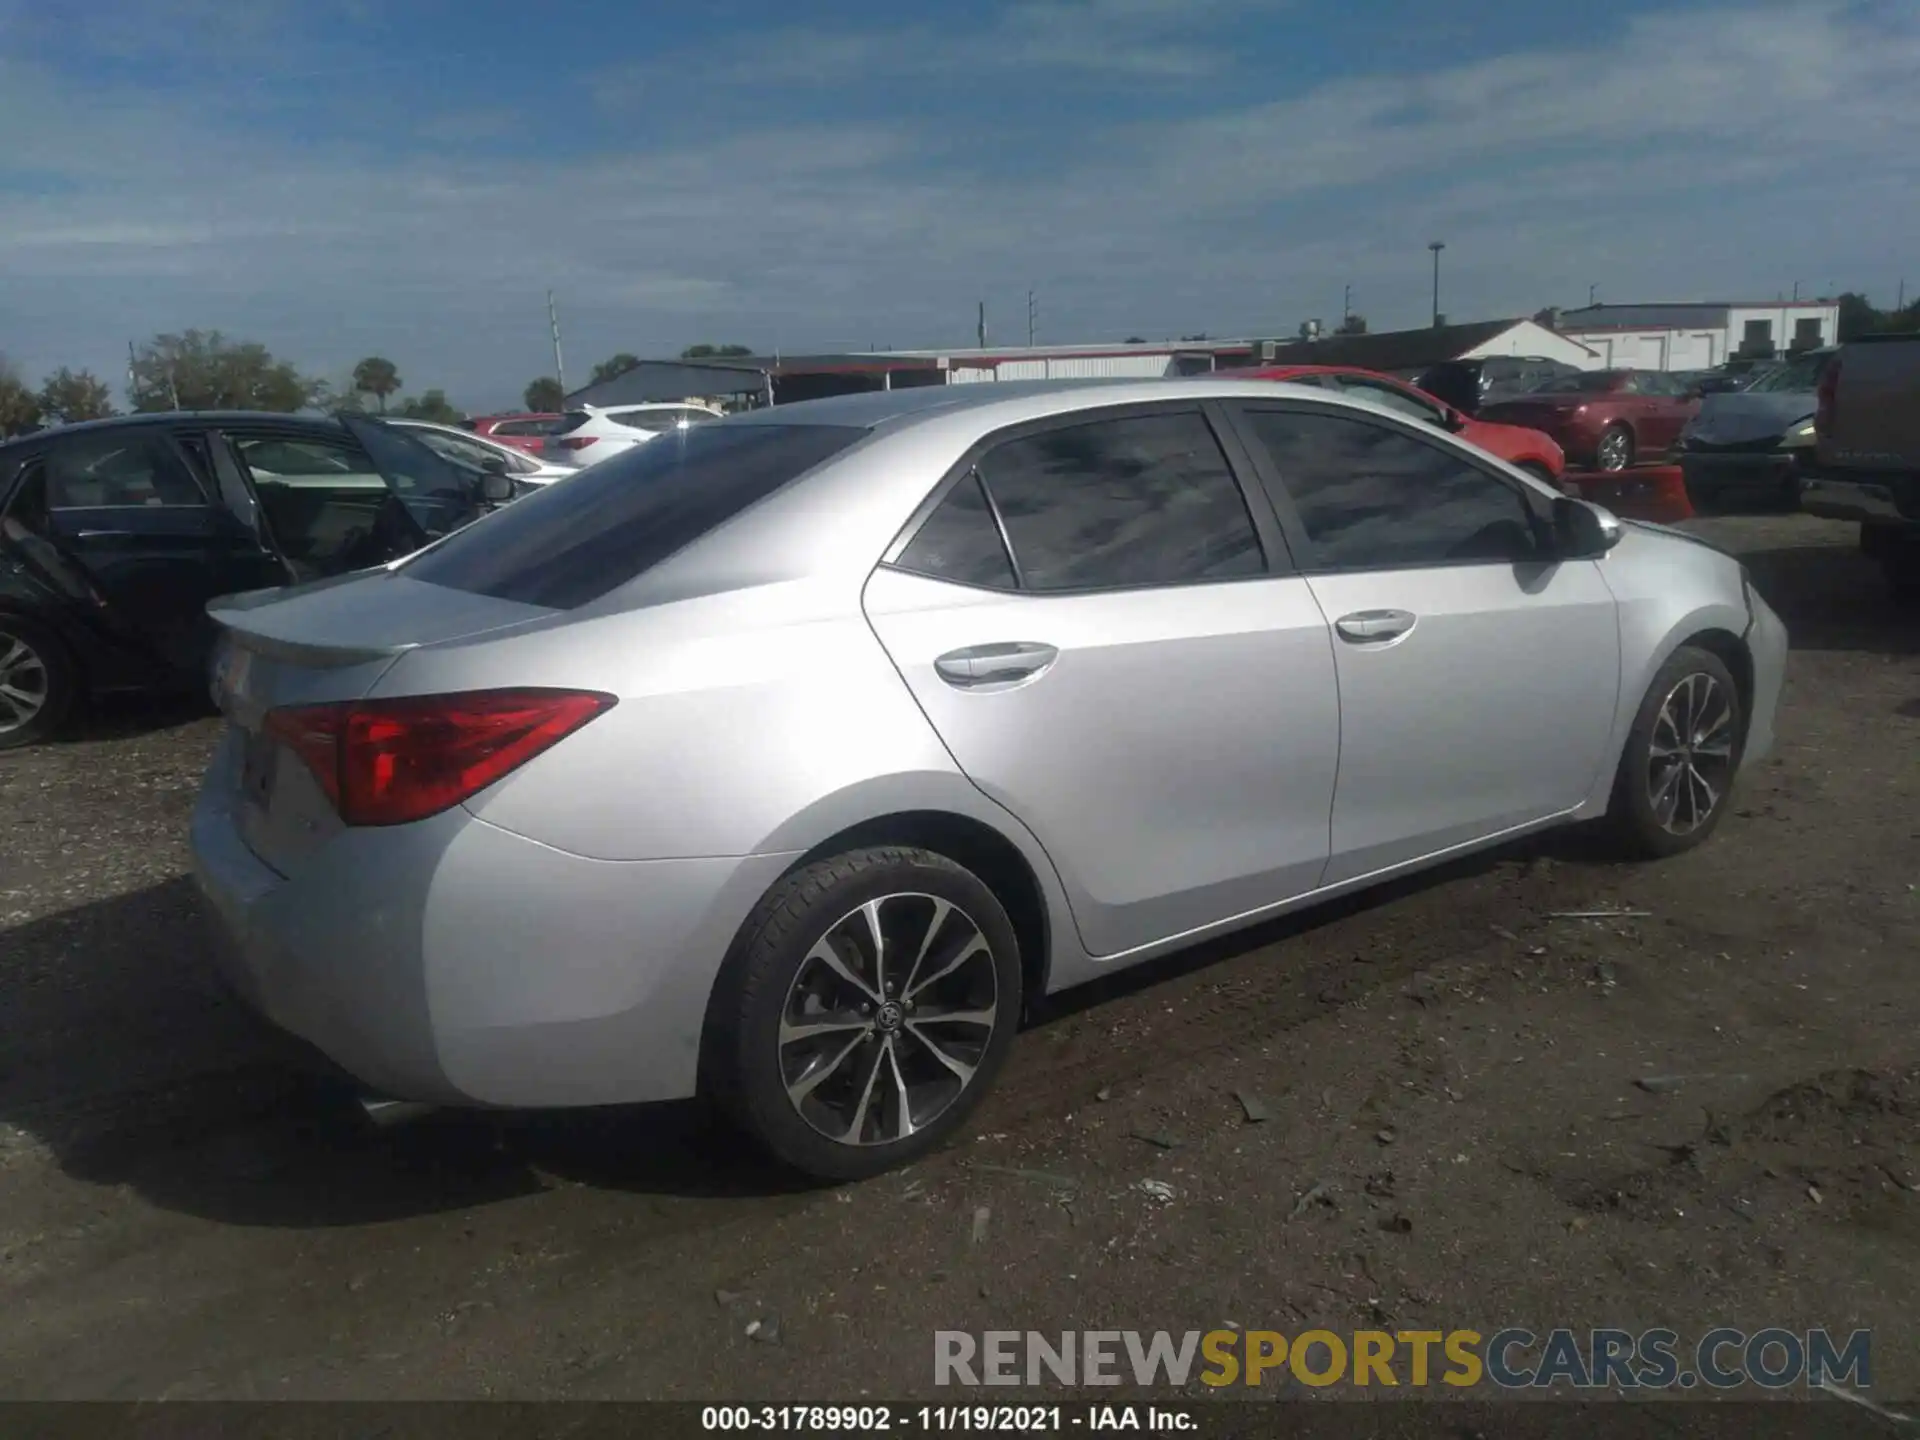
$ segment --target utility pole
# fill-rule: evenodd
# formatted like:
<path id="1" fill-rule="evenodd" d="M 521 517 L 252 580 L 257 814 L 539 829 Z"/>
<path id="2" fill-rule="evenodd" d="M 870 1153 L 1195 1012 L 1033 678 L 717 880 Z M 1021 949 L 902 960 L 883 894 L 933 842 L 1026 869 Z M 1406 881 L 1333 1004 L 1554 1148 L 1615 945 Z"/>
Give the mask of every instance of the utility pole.
<path id="1" fill-rule="evenodd" d="M 1799 299 L 1800 282 L 1796 280 L 1793 285 L 1792 296 L 1793 303 L 1798 303 Z"/>
<path id="2" fill-rule="evenodd" d="M 1036 341 L 1037 308 L 1035 292 L 1030 289 L 1027 293 L 1027 322 L 1028 348 L 1034 348 Z"/>
<path id="3" fill-rule="evenodd" d="M 1351 284 L 1346 284 L 1343 288 L 1342 319 L 1342 326 L 1352 313 L 1351 300 Z"/>
<path id="4" fill-rule="evenodd" d="M 1898 285 L 1896 307 L 1896 311 L 1900 311 L 1905 309 L 1905 283 L 1904 278 L 1901 278 Z"/>
<path id="5" fill-rule="evenodd" d="M 1440 254 L 1445 247 L 1444 242 L 1436 240 L 1428 244 L 1433 256 L 1432 307 L 1432 323 L 1434 328 L 1439 328 L 1441 321 L 1439 294 Z"/>
<path id="6" fill-rule="evenodd" d="M 136 349 L 133 340 L 128 341 L 128 360 L 127 379 L 129 404 L 134 403 L 134 391 L 137 383 L 136 374 Z"/>
<path id="7" fill-rule="evenodd" d="M 985 303 L 983 299 L 978 302 L 977 313 L 977 347 L 984 350 L 987 344 L 986 337 Z"/>
<path id="8" fill-rule="evenodd" d="M 553 291 L 550 288 L 547 292 L 547 301 L 556 375 L 556 380 L 564 396 L 566 392 L 562 352 L 561 335 Z"/>
<path id="9" fill-rule="evenodd" d="M 1589 289 L 1589 308 L 1592 308 L 1597 302 L 1597 284 L 1590 284 Z"/>

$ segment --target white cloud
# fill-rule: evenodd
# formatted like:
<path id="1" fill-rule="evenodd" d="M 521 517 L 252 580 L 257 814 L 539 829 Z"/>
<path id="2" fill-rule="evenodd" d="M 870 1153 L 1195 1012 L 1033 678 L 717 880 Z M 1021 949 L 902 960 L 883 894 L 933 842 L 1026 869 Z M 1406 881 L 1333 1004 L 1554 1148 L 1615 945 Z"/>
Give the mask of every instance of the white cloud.
<path id="1" fill-rule="evenodd" d="M 1071 340 L 1189 332 L 1287 334 L 1303 317 L 1336 318 L 1343 284 L 1377 329 L 1425 316 L 1430 238 L 1446 239 L 1442 307 L 1462 319 L 1584 300 L 1589 283 L 1616 301 L 1892 285 L 1908 237 L 1920 232 L 1920 176 L 1909 77 L 1920 72 L 1920 15 L 1819 3 L 1665 15 L 1632 23 L 1606 44 L 1365 79 L 1339 79 L 1271 103 L 1226 109 L 1195 94 L 1191 119 L 1156 126 L 1095 123 L 975 134 L 903 119 L 890 125 L 744 122 L 718 139 L 660 147 L 629 139 L 542 159 L 487 158 L 460 144 L 463 116 L 422 116 L 432 153 L 275 140 L 198 100 L 76 87 L 19 62 L 0 62 L 0 132 L 41 137 L 30 163 L 64 182 L 44 192 L 8 194 L 0 251 L 8 349 L 31 374 L 66 362 L 117 375 L 128 338 L 195 325 L 246 335 L 326 374 L 375 349 L 468 405 L 503 403 L 550 364 L 544 292 L 556 288 L 576 370 L 615 350 L 662 354 L 698 340 L 794 349 L 968 343 L 976 298 L 987 297 L 992 338 L 1024 338 L 1024 291 L 1039 289 L 1042 339 Z M 1093 11 L 1036 2 L 1003 23 L 1042 39 Z M 1123 27 L 1190 10 L 1158 0 L 1103 0 L 1104 20 Z M 763 112 L 723 90 L 711 113 L 751 117 Z"/>

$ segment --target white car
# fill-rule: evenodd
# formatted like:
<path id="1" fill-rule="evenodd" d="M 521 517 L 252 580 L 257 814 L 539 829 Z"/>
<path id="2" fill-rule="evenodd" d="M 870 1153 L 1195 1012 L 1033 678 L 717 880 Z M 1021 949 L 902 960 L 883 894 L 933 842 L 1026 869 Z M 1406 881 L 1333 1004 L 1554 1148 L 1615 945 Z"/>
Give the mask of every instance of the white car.
<path id="1" fill-rule="evenodd" d="M 554 465 L 518 449 L 454 427 L 421 420 L 394 418 L 383 423 L 406 430 L 441 455 L 458 463 L 477 468 L 484 468 L 490 460 L 497 459 L 504 463 L 504 473 L 518 482 L 534 485 L 544 485 L 572 474 L 577 467 Z"/>
<path id="2" fill-rule="evenodd" d="M 574 470 L 622 453 L 668 430 L 679 430 L 720 417 L 721 412 L 703 404 L 685 401 L 600 408 L 586 407 L 569 410 L 543 441 L 541 459 L 550 465 Z"/>

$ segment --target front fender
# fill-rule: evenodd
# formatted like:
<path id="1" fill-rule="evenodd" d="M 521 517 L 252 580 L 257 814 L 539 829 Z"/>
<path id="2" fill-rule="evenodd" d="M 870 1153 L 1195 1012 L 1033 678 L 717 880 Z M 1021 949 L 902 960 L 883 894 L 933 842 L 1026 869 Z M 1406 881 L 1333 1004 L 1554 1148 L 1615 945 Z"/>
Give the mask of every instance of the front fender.
<path id="1" fill-rule="evenodd" d="M 1681 532 L 1660 533 L 1628 525 L 1621 542 L 1601 563 L 1601 572 L 1617 599 L 1621 646 L 1621 687 L 1609 740 L 1608 759 L 1591 794 L 1572 818 L 1593 819 L 1605 813 L 1628 734 L 1654 677 L 1682 644 L 1709 631 L 1743 641 L 1750 621 L 1738 562 Z"/>

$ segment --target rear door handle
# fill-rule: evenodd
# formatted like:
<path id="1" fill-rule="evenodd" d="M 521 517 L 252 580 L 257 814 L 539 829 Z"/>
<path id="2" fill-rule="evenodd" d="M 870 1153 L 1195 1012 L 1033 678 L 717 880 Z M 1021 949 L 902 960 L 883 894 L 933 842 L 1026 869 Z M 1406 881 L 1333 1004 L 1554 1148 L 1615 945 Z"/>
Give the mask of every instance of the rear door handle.
<path id="1" fill-rule="evenodd" d="M 935 672 L 947 683 L 958 688 L 975 690 L 1007 687 L 1038 675 L 1050 666 L 1058 656 L 1057 647 L 1035 642 L 1005 642 L 966 647 L 943 654 L 934 661 Z"/>
<path id="2" fill-rule="evenodd" d="M 1376 644 L 1402 637 L 1413 629 L 1417 616 L 1404 610 L 1380 609 L 1355 612 L 1337 619 L 1334 626 L 1343 639 L 1357 644 Z"/>

